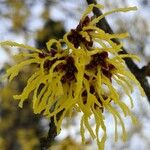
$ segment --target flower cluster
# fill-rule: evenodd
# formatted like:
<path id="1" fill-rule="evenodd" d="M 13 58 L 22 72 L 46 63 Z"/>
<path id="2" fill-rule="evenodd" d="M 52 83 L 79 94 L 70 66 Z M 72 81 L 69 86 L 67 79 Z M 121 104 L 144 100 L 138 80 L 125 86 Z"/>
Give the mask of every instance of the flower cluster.
<path id="1" fill-rule="evenodd" d="M 111 40 L 115 38 L 119 39 L 127 37 L 128 33 L 116 34 L 110 34 L 105 32 L 97 27 L 96 23 L 109 14 L 120 11 L 124 12 L 137 9 L 135 7 L 125 8 L 120 8 L 106 13 L 96 18 L 90 17 L 88 15 L 94 7 L 103 8 L 103 5 L 95 5 L 91 4 L 87 9 L 83 15 L 78 26 L 74 29 L 64 35 L 63 39 L 57 40 L 53 39 L 48 41 L 46 50 L 41 50 L 28 46 L 8 41 L 0 43 L 2 45 L 16 46 L 30 50 L 32 52 L 20 53 L 16 55 L 22 56 L 26 59 L 7 70 L 7 75 L 11 81 L 25 65 L 37 64 L 37 69 L 33 75 L 28 79 L 27 84 L 23 91 L 20 95 L 15 95 L 14 98 L 20 100 L 19 105 L 21 107 L 23 106 L 23 102 L 28 98 L 30 93 L 33 92 L 33 107 L 34 113 L 42 113 L 48 117 L 54 117 L 54 121 L 57 127 L 57 132 L 59 132 L 61 127 L 62 121 L 68 112 L 72 113 L 72 111 L 82 112 L 81 124 L 80 125 L 82 139 L 85 143 L 85 128 L 88 130 L 92 138 L 97 140 L 98 147 L 102 150 L 107 137 L 106 128 L 104 121 L 105 117 L 103 114 L 104 109 L 113 115 L 115 123 L 115 140 L 118 140 L 117 124 L 120 123 L 123 131 L 123 140 L 126 140 L 126 133 L 123 121 L 118 111 L 112 106 L 115 105 L 121 108 L 125 116 L 131 116 L 133 122 L 137 121 L 136 120 L 127 105 L 122 101 L 121 102 L 119 94 L 114 84 L 116 83 L 124 89 L 124 91 L 131 101 L 131 106 L 133 106 L 131 95 L 133 88 L 133 83 L 135 83 L 139 88 L 143 96 L 144 92 L 139 83 L 132 73 L 128 71 L 123 58 L 134 58 L 139 60 L 137 56 L 130 54 L 118 54 L 121 50 L 123 44 L 116 44 Z M 90 126 L 89 120 L 92 116 L 95 120 L 95 130 Z M 103 136 L 99 138 L 99 130 L 103 129 Z"/>

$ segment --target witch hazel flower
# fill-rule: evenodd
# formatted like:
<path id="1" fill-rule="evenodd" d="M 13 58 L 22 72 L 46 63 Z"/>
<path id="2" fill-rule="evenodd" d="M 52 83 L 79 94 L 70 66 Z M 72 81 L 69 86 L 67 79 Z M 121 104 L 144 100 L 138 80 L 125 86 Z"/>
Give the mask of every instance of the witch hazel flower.
<path id="1" fill-rule="evenodd" d="M 98 4 L 96 5 L 93 4 L 88 6 L 77 27 L 64 35 L 63 39 L 58 40 L 52 39 L 46 43 L 48 49 L 42 50 L 25 45 L 9 41 L 1 42 L 0 45 L 5 46 L 15 46 L 27 49 L 25 52 L 17 54 L 17 56 L 21 56 L 25 59 L 8 69 L 7 72 L 7 76 L 10 81 L 17 76 L 24 66 L 28 65 L 35 64 L 37 69 L 35 71 L 30 77 L 27 82 L 27 84 L 23 91 L 20 95 L 15 95 L 14 98 L 19 100 L 19 106 L 22 107 L 24 102 L 28 98 L 30 93 L 33 93 L 32 104 L 33 102 L 33 110 L 36 115 L 41 113 L 48 118 L 54 117 L 54 121 L 57 128 L 57 132 L 59 133 L 63 120 L 68 112 L 71 114 L 74 110 L 82 113 L 80 124 L 80 130 L 83 143 L 85 142 L 85 129 L 87 129 L 92 138 L 97 140 L 98 150 L 103 150 L 107 136 L 104 112 L 105 110 L 113 116 L 115 124 L 115 140 L 118 141 L 118 132 L 117 128 L 120 123 L 122 130 L 122 138 L 125 142 L 127 136 L 124 123 L 120 114 L 116 108 L 116 106 L 120 108 L 125 116 L 130 116 L 133 122 L 136 123 L 136 119 L 131 112 L 130 108 L 120 99 L 120 96 L 114 83 L 119 85 L 124 91 L 129 98 L 132 108 L 133 106 L 133 101 L 131 95 L 134 89 L 133 83 L 137 85 L 143 96 L 144 96 L 144 92 L 140 84 L 132 73 L 127 68 L 123 59 L 126 58 L 131 58 L 139 60 L 138 56 L 131 54 L 118 54 L 118 52 L 122 51 L 122 44 L 117 44 L 112 41 L 113 38 L 119 39 L 126 38 L 129 33 L 115 34 L 110 34 L 97 27 L 96 24 L 97 23 L 106 16 L 115 12 L 126 12 L 132 10 L 136 10 L 136 7 L 122 8 L 116 9 L 105 13 L 97 18 L 89 17 L 89 15 L 94 7 L 103 9 L 103 6 Z M 90 123 L 90 118 L 94 118 L 95 122 L 95 128 L 92 127 Z M 103 130 L 103 135 L 99 137 L 100 130 Z"/>

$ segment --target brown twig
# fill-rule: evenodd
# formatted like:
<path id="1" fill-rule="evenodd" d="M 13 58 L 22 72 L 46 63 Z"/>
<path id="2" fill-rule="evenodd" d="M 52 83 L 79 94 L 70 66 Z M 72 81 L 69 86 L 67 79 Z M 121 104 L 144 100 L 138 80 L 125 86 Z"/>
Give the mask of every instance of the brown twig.
<path id="1" fill-rule="evenodd" d="M 47 137 L 41 138 L 40 142 L 41 146 L 40 144 L 41 148 L 41 150 L 46 150 L 51 147 L 51 146 L 55 140 L 55 138 L 57 135 L 57 128 L 54 121 L 54 117 L 52 117 L 50 118 L 49 129 Z M 63 113 L 64 110 L 63 110 L 59 112 L 56 117 L 57 121 L 58 121 Z"/>
<path id="2" fill-rule="evenodd" d="M 53 117 L 50 119 L 49 128 L 48 134 L 46 138 L 41 138 L 41 142 L 40 140 L 41 146 L 41 150 L 46 150 L 51 146 L 54 141 L 56 136 L 57 136 L 57 131 L 56 126 L 54 122 L 54 118 Z"/>
<path id="3" fill-rule="evenodd" d="M 150 102 L 150 86 L 146 77 L 146 76 L 150 76 L 150 62 L 149 65 L 144 67 L 140 69 L 134 62 L 133 60 L 129 58 L 125 58 L 124 61 L 125 59 L 126 64 L 130 70 L 135 76 L 140 83 L 144 90 L 149 102 Z M 97 28 L 98 27 L 102 29 L 107 33 L 108 33 L 112 34 L 113 32 L 113 31 L 109 25 L 106 19 L 105 18 L 101 19 L 97 24 Z M 100 11 L 98 8 L 94 7 L 93 10 L 94 15 L 97 17 L 101 15 L 102 15 L 101 9 Z M 88 4 L 88 5 L 93 4 L 97 4 L 96 0 L 86 0 Z M 126 48 L 122 47 L 122 51 L 119 53 L 123 54 L 127 54 Z M 119 41 L 117 39 L 113 39 L 112 41 L 118 44 L 119 44 Z"/>
<path id="4" fill-rule="evenodd" d="M 141 71 L 142 71 L 145 76 L 149 76 L 150 78 L 150 61 L 147 66 L 142 67 Z"/>

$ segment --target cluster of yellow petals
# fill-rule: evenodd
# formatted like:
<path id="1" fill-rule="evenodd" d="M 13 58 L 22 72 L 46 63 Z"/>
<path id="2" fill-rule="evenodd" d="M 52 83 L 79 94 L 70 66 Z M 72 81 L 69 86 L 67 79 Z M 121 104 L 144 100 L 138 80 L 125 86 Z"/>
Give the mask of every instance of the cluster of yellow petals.
<path id="1" fill-rule="evenodd" d="M 104 123 L 105 118 L 103 114 L 103 109 L 113 115 L 115 123 L 115 140 L 117 141 L 118 137 L 117 124 L 121 124 L 123 134 L 122 135 L 123 140 L 126 140 L 126 133 L 123 121 L 118 111 L 114 108 L 114 104 L 123 110 L 124 116 L 131 116 L 133 122 L 137 121 L 126 104 L 122 100 L 121 102 L 119 94 L 113 83 L 116 83 L 123 88 L 124 91 L 131 101 L 131 106 L 133 106 L 131 95 L 133 88 L 133 83 L 135 83 L 139 88 L 143 96 L 144 95 L 144 91 L 137 80 L 131 72 L 127 70 L 125 63 L 123 58 L 130 57 L 139 60 L 137 56 L 130 54 L 125 54 L 119 55 L 118 52 L 121 51 L 122 44 L 116 44 L 111 40 L 115 38 L 120 39 L 127 37 L 128 33 L 116 34 L 111 34 L 107 33 L 95 26 L 97 22 L 107 15 L 116 12 L 124 12 L 132 10 L 136 10 L 136 7 L 131 7 L 129 8 L 121 8 L 105 13 L 97 18 L 91 20 L 88 25 L 83 27 L 79 34 L 88 41 L 92 40 L 94 42 L 92 47 L 88 48 L 81 42 L 78 48 L 75 48 L 74 44 L 68 40 L 68 36 L 71 32 L 66 33 L 63 38 L 64 39 L 56 40 L 52 39 L 47 42 L 47 50 L 50 52 L 54 44 L 57 49 L 57 53 L 53 56 L 49 55 L 42 57 L 38 56 L 43 52 L 41 50 L 25 45 L 9 41 L 1 42 L 0 45 L 5 46 L 5 45 L 14 46 L 31 50 L 26 52 L 17 54 L 17 57 L 24 57 L 24 60 L 7 70 L 7 75 L 10 81 L 17 76 L 20 71 L 24 66 L 32 64 L 37 64 L 37 71 L 28 79 L 27 84 L 23 91 L 20 95 L 15 95 L 14 98 L 20 100 L 19 105 L 22 108 L 24 100 L 28 99 L 30 93 L 33 92 L 33 107 L 34 113 L 42 113 L 49 118 L 54 116 L 54 120 L 57 127 L 57 132 L 59 132 L 61 127 L 62 122 L 66 114 L 69 112 L 75 111 L 82 112 L 81 124 L 80 129 L 83 143 L 85 140 L 85 128 L 88 130 L 92 138 L 97 140 L 98 148 L 102 150 L 104 146 L 107 136 L 105 122 Z M 96 69 L 86 69 L 86 67 L 91 61 L 93 55 L 108 52 L 108 58 L 104 61 L 115 68 L 111 70 L 111 79 L 106 76 L 102 71 L 102 67 L 98 65 Z M 63 64 L 66 65 L 66 57 L 70 57 L 73 58 L 76 71 L 74 74 L 75 79 L 68 82 L 62 82 L 61 79 L 65 75 L 65 71 L 56 71 L 58 66 Z M 103 5 L 95 5 L 91 4 L 87 9 L 81 18 L 81 22 L 85 20 L 85 19 L 94 7 L 103 8 Z M 56 60 L 47 71 L 44 66 L 46 61 L 51 61 Z M 95 130 L 90 126 L 89 119 L 94 116 L 95 122 Z M 99 138 L 99 130 L 103 129 L 103 136 Z M 86 91 L 86 103 L 84 103 L 85 97 L 83 97 L 83 92 Z M 91 84 L 94 88 L 94 92 L 90 91 Z M 63 48 L 62 43 L 65 44 Z"/>

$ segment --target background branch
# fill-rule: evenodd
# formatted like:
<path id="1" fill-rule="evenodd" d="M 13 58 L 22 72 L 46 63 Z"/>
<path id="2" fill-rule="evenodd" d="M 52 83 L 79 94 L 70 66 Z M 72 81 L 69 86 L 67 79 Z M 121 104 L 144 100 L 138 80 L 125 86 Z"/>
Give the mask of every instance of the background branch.
<path id="1" fill-rule="evenodd" d="M 145 76 L 149 76 L 150 78 L 150 61 L 147 66 L 145 66 L 140 70 L 144 73 L 142 74 L 145 74 Z"/>
<path id="2" fill-rule="evenodd" d="M 54 117 L 52 117 L 50 118 L 49 129 L 47 137 L 41 138 L 40 144 L 41 142 L 41 150 L 46 150 L 52 145 L 55 140 L 55 138 L 57 135 L 57 128 L 54 121 Z M 57 122 L 59 120 L 64 110 L 63 108 L 63 110 L 59 112 L 56 116 Z M 52 109 L 54 109 L 53 107 Z"/>
<path id="3" fill-rule="evenodd" d="M 142 67 L 144 68 L 139 68 L 134 62 L 132 59 L 128 58 L 124 58 L 126 64 L 130 70 L 135 76 L 140 83 L 144 90 L 148 100 L 150 103 L 150 86 L 146 77 L 146 76 L 150 76 L 150 63 L 146 66 Z M 97 24 L 97 27 L 101 28 L 103 30 L 107 33 L 113 34 L 113 31 L 109 25 L 106 19 L 105 18 L 101 19 Z M 94 15 L 97 17 L 101 15 L 102 15 L 101 9 L 100 11 L 98 8 L 94 7 L 93 10 Z M 93 4 L 97 4 L 96 0 L 86 0 L 88 4 L 88 5 Z M 123 54 L 127 54 L 126 48 L 122 47 L 122 51 L 118 53 Z M 118 44 L 119 44 L 119 41 L 116 39 L 112 39 L 112 41 Z"/>
<path id="4" fill-rule="evenodd" d="M 57 136 L 57 130 L 56 126 L 54 122 L 54 118 L 53 117 L 50 119 L 49 128 L 48 134 L 46 138 L 45 137 L 40 139 L 42 140 L 40 141 L 41 145 L 41 150 L 46 150 L 51 146 L 54 141 L 56 136 Z"/>

